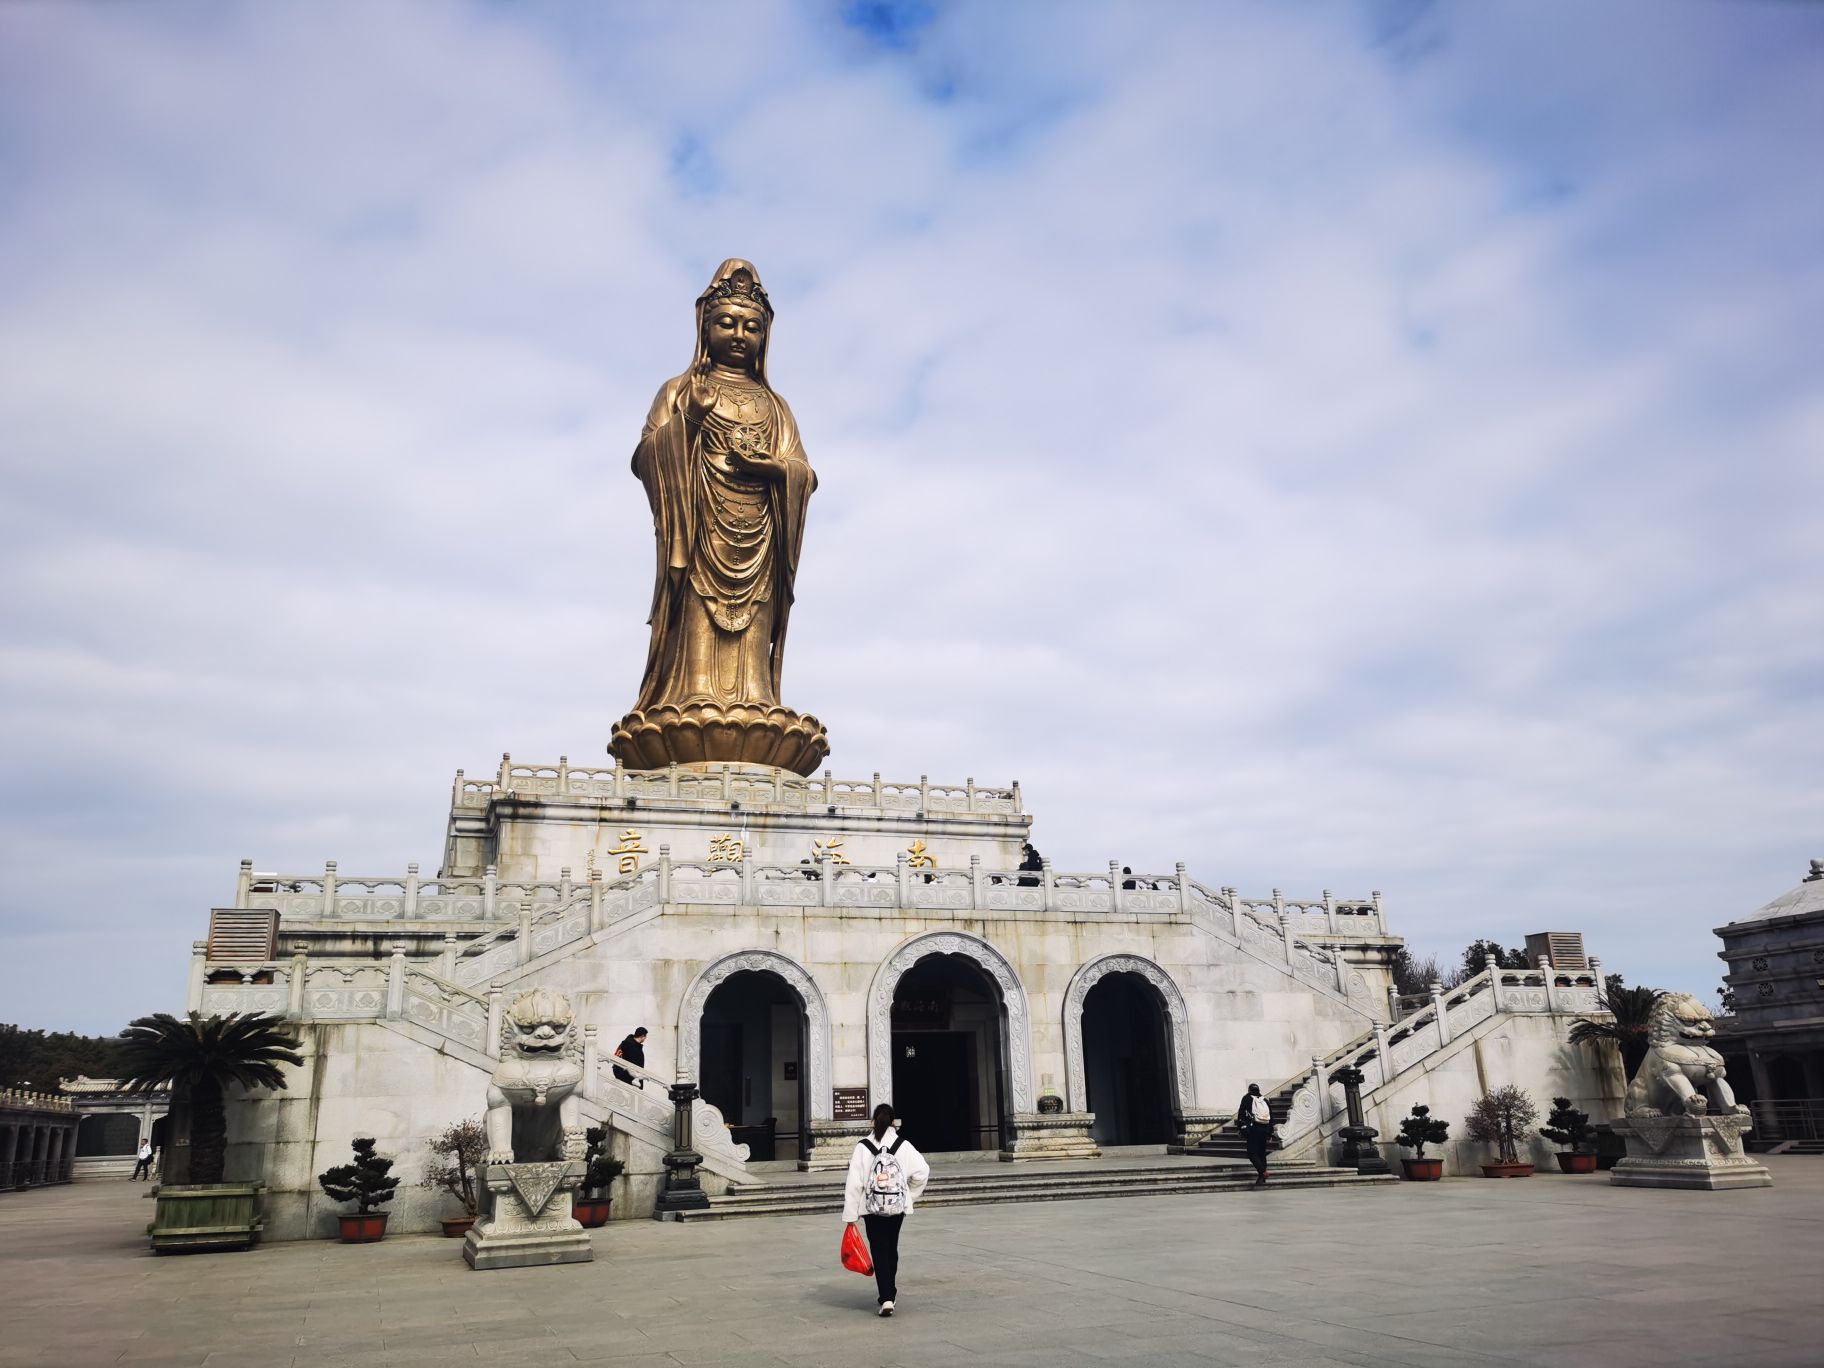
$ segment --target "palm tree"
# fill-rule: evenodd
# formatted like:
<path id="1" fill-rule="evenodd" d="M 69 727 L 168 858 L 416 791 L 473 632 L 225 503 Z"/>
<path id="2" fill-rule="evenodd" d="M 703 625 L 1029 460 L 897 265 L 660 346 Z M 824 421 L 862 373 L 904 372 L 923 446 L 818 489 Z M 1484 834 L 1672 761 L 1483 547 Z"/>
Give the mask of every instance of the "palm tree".
<path id="1" fill-rule="evenodd" d="M 1631 1081 L 1649 1049 L 1651 1023 L 1654 1012 L 1666 994 L 1664 990 L 1641 987 L 1625 987 L 1619 975 L 1609 975 L 1598 995 L 1599 1006 L 1614 1016 L 1612 1022 L 1580 1019 L 1573 1024 L 1568 1039 L 1574 1044 L 1607 1041 L 1615 1043 L 1620 1050 L 1625 1080 Z"/>
<path id="2" fill-rule="evenodd" d="M 192 1011 L 183 1021 L 165 1013 L 138 1018 L 122 1033 L 120 1091 L 145 1092 L 170 1083 L 174 1101 L 187 1097 L 190 1108 L 190 1182 L 197 1184 L 221 1183 L 225 1163 L 226 1127 L 224 1092 L 231 1083 L 246 1088 L 285 1089 L 286 1080 L 278 1064 L 300 1065 L 299 1043 L 280 1017 L 259 1013 L 204 1017 Z"/>

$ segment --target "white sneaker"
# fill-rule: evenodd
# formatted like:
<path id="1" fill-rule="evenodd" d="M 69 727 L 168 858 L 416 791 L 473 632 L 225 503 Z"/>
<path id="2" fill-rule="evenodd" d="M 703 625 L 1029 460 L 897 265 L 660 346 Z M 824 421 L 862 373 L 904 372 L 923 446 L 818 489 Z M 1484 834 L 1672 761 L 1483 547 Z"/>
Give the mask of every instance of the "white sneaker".
<path id="1" fill-rule="evenodd" d="M 894 1310 L 894 1302 L 890 1300 L 880 1304 L 878 1315 L 883 1318 L 892 1317 Z"/>

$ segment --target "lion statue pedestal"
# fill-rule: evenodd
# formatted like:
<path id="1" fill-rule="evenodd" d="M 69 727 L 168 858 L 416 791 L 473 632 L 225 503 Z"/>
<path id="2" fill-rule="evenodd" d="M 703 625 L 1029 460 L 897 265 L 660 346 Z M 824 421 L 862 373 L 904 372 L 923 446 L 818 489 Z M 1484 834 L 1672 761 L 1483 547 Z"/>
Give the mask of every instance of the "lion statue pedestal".
<path id="1" fill-rule="evenodd" d="M 503 1025 L 501 1062 L 490 1079 L 484 1123 L 489 1155 L 477 1169 L 482 1206 L 478 1220 L 465 1237 L 463 1255 L 470 1267 L 480 1270 L 591 1261 L 594 1255 L 589 1233 L 572 1216 L 573 1198 L 585 1175 L 585 1145 L 578 1094 L 582 1081 L 581 1046 L 568 998 L 552 989 L 537 989 L 521 994 L 507 1011 Z"/>
<path id="2" fill-rule="evenodd" d="M 1740 1137 L 1753 1127 L 1748 1109 L 1737 1104 L 1726 1081 L 1723 1057 L 1708 1043 L 1715 1033 L 1707 1007 L 1690 995 L 1668 994 L 1661 1000 L 1651 1020 L 1649 1050 L 1628 1090 L 1625 1118 L 1614 1123 L 1614 1132 L 1626 1140 L 1628 1155 L 1610 1171 L 1614 1185 L 1715 1190 L 1772 1186 L 1767 1168 L 1746 1154 Z"/>

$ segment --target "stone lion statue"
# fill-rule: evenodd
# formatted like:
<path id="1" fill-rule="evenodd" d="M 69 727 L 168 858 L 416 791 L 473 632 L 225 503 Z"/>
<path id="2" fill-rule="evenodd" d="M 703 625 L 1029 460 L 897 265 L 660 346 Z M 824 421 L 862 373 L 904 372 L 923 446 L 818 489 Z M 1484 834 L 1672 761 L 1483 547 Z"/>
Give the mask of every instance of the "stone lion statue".
<path id="1" fill-rule="evenodd" d="M 1715 1034 L 1709 1010 L 1696 998 L 1687 994 L 1667 993 L 1653 1010 L 1649 1026 L 1649 1049 L 1628 1090 L 1625 1109 L 1629 1115 L 1679 1113 L 1701 1115 L 1714 1111 L 1726 1114 L 1747 1114 L 1748 1108 L 1738 1105 L 1725 1079 L 1724 1057 L 1708 1043 Z"/>
<path id="2" fill-rule="evenodd" d="M 490 1164 L 531 1163 L 581 1158 L 586 1151 L 578 1091 L 583 1081 L 580 1039 L 568 997 L 552 988 L 537 988 L 516 997 L 503 1021 L 501 1060 L 490 1079 L 484 1123 Z"/>

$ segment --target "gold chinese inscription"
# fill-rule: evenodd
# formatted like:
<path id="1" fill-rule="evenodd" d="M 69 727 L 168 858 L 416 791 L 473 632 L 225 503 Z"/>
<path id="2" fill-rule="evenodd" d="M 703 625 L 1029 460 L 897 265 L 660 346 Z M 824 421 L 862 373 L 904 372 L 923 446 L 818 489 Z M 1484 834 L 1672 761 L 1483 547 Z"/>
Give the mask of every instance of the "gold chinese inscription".
<path id="1" fill-rule="evenodd" d="M 709 861 L 716 862 L 740 863 L 746 856 L 745 842 L 729 834 L 722 834 L 713 838 L 710 843 L 708 853 Z"/>
<path id="2" fill-rule="evenodd" d="M 609 849 L 608 854 L 618 856 L 618 870 L 620 874 L 625 875 L 637 872 L 641 855 L 649 852 L 641 843 L 643 834 L 633 829 L 628 829 L 623 832 L 620 844 Z"/>
<path id="3" fill-rule="evenodd" d="M 908 868 L 935 868 L 935 860 L 922 840 L 915 840 L 908 848 Z"/>
<path id="4" fill-rule="evenodd" d="M 827 858 L 833 864 L 847 865 L 851 862 L 840 849 L 844 843 L 844 838 L 831 838 L 827 840 L 814 839 L 812 843 L 812 858 L 814 862 L 821 862 Z"/>

